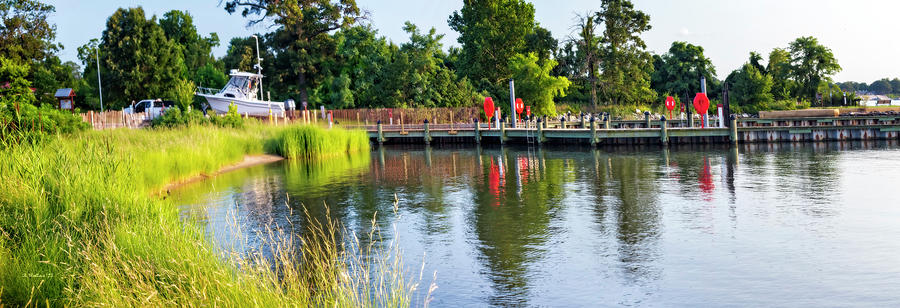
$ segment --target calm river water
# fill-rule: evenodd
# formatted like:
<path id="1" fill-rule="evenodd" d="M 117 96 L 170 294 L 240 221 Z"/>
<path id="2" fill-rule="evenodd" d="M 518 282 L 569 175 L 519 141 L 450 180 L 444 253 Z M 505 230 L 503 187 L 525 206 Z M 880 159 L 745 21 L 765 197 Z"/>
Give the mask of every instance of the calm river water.
<path id="1" fill-rule="evenodd" d="M 368 155 L 330 160 L 314 165 L 278 163 L 236 171 L 182 189 L 173 197 L 182 207 L 185 218 L 204 222 L 215 241 L 227 248 L 234 237 L 221 235 L 229 226 L 240 225 L 252 247 L 254 232 L 271 225 L 303 224 L 302 204 L 320 214 L 324 203 L 330 204 L 332 215 L 350 229 L 366 232 L 374 214 L 385 238 L 398 240 L 411 275 L 417 278 L 424 254 L 425 266 L 422 284 L 427 286 L 437 271 L 433 307 L 507 306 L 900 306 L 900 147 L 895 143 L 848 143 L 745 145 L 738 147 L 633 147 L 595 150 L 588 148 L 377 148 Z M 400 199 L 398 211 L 393 210 L 394 194 Z"/>

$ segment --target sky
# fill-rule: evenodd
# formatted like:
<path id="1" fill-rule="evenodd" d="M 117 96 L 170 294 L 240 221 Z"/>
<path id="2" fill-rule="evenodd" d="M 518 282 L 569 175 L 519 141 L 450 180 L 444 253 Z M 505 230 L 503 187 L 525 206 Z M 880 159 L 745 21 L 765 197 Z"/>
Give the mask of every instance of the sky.
<path id="1" fill-rule="evenodd" d="M 813 36 L 832 50 L 843 70 L 834 76 L 835 81 L 859 81 L 868 83 L 885 77 L 900 78 L 900 59 L 896 56 L 900 50 L 896 13 L 900 11 L 900 1 L 884 0 L 678 0 L 632 0 L 636 8 L 650 15 L 652 29 L 642 35 L 650 52 L 664 54 L 675 40 L 702 46 L 714 65 L 719 79 L 723 78 L 746 62 L 751 51 L 760 52 L 766 59 L 769 52 L 776 47 L 786 48 L 791 41 L 802 36 Z M 59 55 L 64 60 L 77 61 L 77 47 L 101 35 L 108 17 L 119 7 L 142 6 L 147 14 L 160 16 L 172 9 L 189 11 L 200 33 L 217 32 L 223 44 L 214 49 L 214 55 L 220 57 L 225 54 L 229 39 L 269 31 L 263 26 L 247 28 L 246 20 L 238 14 L 228 15 L 217 0 L 44 0 L 57 8 L 50 20 L 58 26 L 57 40 L 66 47 Z M 438 32 L 446 35 L 443 42 L 446 47 L 459 45 L 456 41 L 458 34 L 447 26 L 448 15 L 462 7 L 462 1 L 392 0 L 357 0 L 357 4 L 369 13 L 369 20 L 381 34 L 397 44 L 409 41 L 402 29 L 404 21 L 410 21 L 424 29 L 435 27 Z M 600 0 L 533 0 L 536 21 L 561 41 L 573 35 L 574 15 L 600 10 Z"/>

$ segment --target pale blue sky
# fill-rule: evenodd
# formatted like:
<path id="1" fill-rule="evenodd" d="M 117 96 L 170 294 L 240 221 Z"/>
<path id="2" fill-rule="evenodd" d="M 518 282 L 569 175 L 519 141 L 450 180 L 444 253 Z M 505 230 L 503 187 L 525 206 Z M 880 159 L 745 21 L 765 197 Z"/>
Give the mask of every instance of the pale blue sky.
<path id="1" fill-rule="evenodd" d="M 747 61 L 750 50 L 766 54 L 775 47 L 785 47 L 796 37 L 812 35 L 832 49 L 844 70 L 835 77 L 836 81 L 851 80 L 869 82 L 885 77 L 900 77 L 900 41 L 897 34 L 900 29 L 900 1 L 878 0 L 819 0 L 754 0 L 736 1 L 714 0 L 634 0 L 635 6 L 650 15 L 653 29 L 643 35 L 651 52 L 664 53 L 673 41 L 680 40 L 703 46 L 721 78 Z M 51 21 L 58 25 L 58 40 L 67 47 L 61 53 L 62 59 L 77 61 L 77 47 L 100 35 L 107 19 L 118 7 L 143 6 L 148 15 L 155 14 L 159 16 L 172 9 L 187 10 L 194 16 L 194 21 L 201 33 L 217 32 L 224 44 L 213 51 L 217 57 L 224 55 L 229 38 L 267 31 L 263 28 L 247 29 L 245 20 L 238 15 L 229 16 L 219 4 L 219 0 L 47 0 L 58 8 Z M 446 21 L 449 15 L 462 6 L 462 1 L 389 0 L 357 0 L 359 5 L 371 13 L 371 21 L 381 34 L 398 43 L 408 40 L 402 29 L 404 21 L 409 20 L 423 28 L 436 27 L 439 33 L 446 33 L 445 46 L 456 45 L 457 34 L 448 28 Z M 599 10 L 599 0 L 535 0 L 536 20 L 551 31 L 558 40 L 570 36 L 574 14 Z"/>

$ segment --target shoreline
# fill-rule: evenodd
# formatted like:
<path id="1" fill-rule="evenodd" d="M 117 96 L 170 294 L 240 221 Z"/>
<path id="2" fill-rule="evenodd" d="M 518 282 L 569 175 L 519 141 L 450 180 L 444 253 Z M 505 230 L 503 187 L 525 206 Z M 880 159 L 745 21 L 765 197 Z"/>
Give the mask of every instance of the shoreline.
<path id="1" fill-rule="evenodd" d="M 196 175 L 181 179 L 167 184 L 160 189 L 154 192 L 152 195 L 158 197 L 162 196 L 164 198 L 169 195 L 171 190 L 179 188 L 185 185 L 205 180 L 222 174 L 241 169 L 285 160 L 285 158 L 281 156 L 268 154 L 259 154 L 257 155 L 245 155 L 242 161 L 227 165 L 214 172 L 210 173 L 202 172 Z"/>

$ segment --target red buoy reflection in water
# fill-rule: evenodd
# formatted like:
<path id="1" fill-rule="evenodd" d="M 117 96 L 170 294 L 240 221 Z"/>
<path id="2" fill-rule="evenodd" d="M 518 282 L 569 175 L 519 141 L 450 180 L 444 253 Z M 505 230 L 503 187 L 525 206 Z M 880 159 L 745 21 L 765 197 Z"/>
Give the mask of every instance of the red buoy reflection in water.
<path id="1" fill-rule="evenodd" d="M 500 206 L 500 172 L 498 164 L 495 164 L 493 160 L 491 160 L 491 163 L 488 178 L 488 184 L 489 192 L 493 200 L 492 199 L 491 205 L 496 208 Z"/>
<path id="2" fill-rule="evenodd" d="M 704 201 L 712 201 L 712 194 L 715 189 L 715 185 L 712 178 L 710 165 L 708 157 L 704 157 L 704 163 L 702 171 L 699 177 L 699 187 L 704 196 Z"/>

